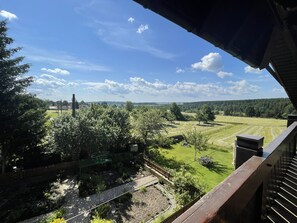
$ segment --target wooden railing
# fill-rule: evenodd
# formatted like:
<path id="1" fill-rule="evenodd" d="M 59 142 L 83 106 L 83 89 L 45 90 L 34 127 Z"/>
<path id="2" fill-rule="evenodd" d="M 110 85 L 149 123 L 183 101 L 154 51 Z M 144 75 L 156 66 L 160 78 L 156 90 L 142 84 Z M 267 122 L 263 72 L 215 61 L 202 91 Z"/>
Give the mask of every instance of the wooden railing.
<path id="1" fill-rule="evenodd" d="M 158 172 L 163 176 L 167 178 L 169 180 L 171 180 L 172 176 L 169 172 L 157 164 L 150 160 L 146 157 L 144 159 L 145 164 L 152 168 L 153 169 Z"/>
<path id="2" fill-rule="evenodd" d="M 265 148 L 262 157 L 258 157 L 254 156 L 233 172 L 229 177 L 210 192 L 203 197 L 186 211 L 176 218 L 173 222 L 185 222 L 189 223 L 210 222 L 265 222 L 266 218 L 266 212 L 269 205 L 269 201 L 278 182 L 282 178 L 283 173 L 291 159 L 296 155 L 297 122 L 295 122 L 290 126 L 276 139 Z"/>

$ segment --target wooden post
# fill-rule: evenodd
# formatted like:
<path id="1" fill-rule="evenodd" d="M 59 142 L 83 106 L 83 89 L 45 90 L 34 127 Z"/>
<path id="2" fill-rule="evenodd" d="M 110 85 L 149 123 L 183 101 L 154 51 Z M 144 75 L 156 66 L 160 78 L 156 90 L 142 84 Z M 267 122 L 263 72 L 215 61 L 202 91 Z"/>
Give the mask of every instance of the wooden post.
<path id="1" fill-rule="evenodd" d="M 75 98 L 75 94 L 73 94 L 72 99 L 72 116 L 75 117 L 75 100 L 76 102 Z"/>
<path id="2" fill-rule="evenodd" d="M 264 137 L 248 135 L 243 134 L 237 136 L 235 151 L 235 169 L 236 169 L 253 156 L 262 156 L 263 152 L 263 145 Z"/>

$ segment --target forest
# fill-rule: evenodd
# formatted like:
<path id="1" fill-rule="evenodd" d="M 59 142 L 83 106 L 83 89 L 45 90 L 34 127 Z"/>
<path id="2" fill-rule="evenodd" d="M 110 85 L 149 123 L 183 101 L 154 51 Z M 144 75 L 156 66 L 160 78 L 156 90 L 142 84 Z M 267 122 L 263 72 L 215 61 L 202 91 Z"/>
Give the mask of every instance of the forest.
<path id="1" fill-rule="evenodd" d="M 286 119 L 289 114 L 297 113 L 289 98 L 278 98 L 276 99 L 261 99 L 241 100 L 219 101 L 211 101 L 199 102 L 183 103 L 180 107 L 183 112 L 195 112 L 201 108 L 205 104 L 209 105 L 214 110 L 216 114 L 222 113 L 223 115 L 230 116 L 239 116 L 254 117 L 273 118 L 282 119 Z"/>

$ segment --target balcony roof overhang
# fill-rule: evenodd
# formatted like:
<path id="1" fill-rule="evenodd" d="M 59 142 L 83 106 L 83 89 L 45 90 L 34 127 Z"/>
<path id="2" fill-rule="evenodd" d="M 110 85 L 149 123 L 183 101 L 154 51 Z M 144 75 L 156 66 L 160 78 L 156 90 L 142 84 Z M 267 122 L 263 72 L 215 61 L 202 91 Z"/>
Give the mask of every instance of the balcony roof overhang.
<path id="1" fill-rule="evenodd" d="M 207 0 L 209 1 L 189 0 L 184 1 L 178 0 L 134 0 L 149 9 L 179 25 L 188 31 L 202 38 L 250 65 L 255 68 L 266 68 L 277 81 L 283 86 L 296 109 L 297 109 L 297 1 L 293 0 L 232 0 L 228 1 L 220 0 Z"/>

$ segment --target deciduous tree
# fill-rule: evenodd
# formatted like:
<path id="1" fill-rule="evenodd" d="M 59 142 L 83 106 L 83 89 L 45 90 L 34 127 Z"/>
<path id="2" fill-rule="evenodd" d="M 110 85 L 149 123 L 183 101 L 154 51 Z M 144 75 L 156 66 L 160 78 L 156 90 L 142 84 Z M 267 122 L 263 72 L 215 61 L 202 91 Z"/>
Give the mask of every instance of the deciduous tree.
<path id="1" fill-rule="evenodd" d="M 133 129 L 137 137 L 138 136 L 147 146 L 149 141 L 149 140 L 154 138 L 155 136 L 160 135 L 162 130 L 164 130 L 165 124 L 165 120 L 161 115 L 160 111 L 156 109 L 150 109 L 146 110 L 142 110 L 134 114 L 132 122 Z"/>
<path id="2" fill-rule="evenodd" d="M 187 132 L 186 135 L 186 140 L 191 144 L 194 146 L 195 153 L 194 155 L 194 159 L 196 162 L 197 158 L 197 151 L 201 151 L 206 149 L 207 147 L 208 138 L 205 136 L 200 132 L 198 132 L 196 128 L 193 128 L 193 129 Z"/>
<path id="3" fill-rule="evenodd" d="M 172 103 L 170 107 L 170 112 L 175 116 L 176 120 L 180 120 L 181 121 L 185 120 L 184 116 L 182 115 L 180 107 L 175 103 Z"/>

